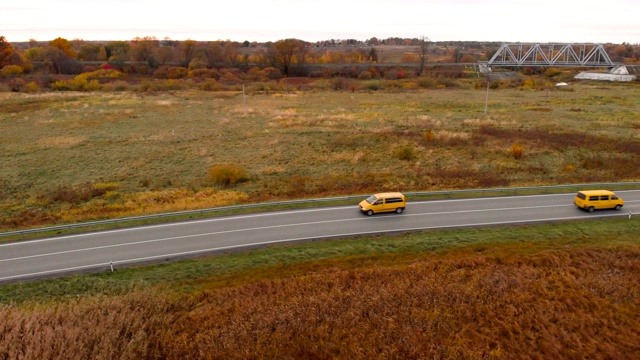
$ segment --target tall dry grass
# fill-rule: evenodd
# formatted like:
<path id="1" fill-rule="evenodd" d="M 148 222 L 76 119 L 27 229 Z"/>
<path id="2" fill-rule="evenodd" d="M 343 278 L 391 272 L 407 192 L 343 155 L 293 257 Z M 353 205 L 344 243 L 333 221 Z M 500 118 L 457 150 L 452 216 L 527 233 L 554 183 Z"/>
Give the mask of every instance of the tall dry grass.
<path id="1" fill-rule="evenodd" d="M 230 288 L 213 288 L 175 297 L 152 290 L 140 290 L 117 297 L 94 297 L 55 304 L 29 304 L 0 307 L 0 358 L 12 359 L 107 358 L 165 359 L 328 358 L 393 358 L 544 359 L 579 358 L 640 359 L 640 280 L 640 248 L 636 246 L 586 247 L 565 246 L 556 249 L 550 244 L 478 246 L 421 255 L 391 255 L 359 260 L 359 267 L 348 266 L 353 259 L 333 260 L 304 265 L 310 271 L 299 276 L 259 281 Z"/>

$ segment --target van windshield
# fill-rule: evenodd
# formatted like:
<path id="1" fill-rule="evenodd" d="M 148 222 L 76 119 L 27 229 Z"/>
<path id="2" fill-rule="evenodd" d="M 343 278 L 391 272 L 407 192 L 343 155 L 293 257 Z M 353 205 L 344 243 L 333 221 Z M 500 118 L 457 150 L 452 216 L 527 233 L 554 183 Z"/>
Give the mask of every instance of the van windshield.
<path id="1" fill-rule="evenodd" d="M 377 198 L 373 195 L 370 196 L 370 197 L 365 200 L 370 204 L 372 204 L 376 202 L 377 200 Z"/>

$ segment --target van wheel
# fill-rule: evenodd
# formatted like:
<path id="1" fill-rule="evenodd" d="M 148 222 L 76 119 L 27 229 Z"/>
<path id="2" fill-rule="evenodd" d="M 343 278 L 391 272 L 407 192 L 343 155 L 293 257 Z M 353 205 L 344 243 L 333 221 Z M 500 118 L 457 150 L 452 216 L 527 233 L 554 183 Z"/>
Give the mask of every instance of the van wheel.
<path id="1" fill-rule="evenodd" d="M 618 211 L 622 208 L 622 206 L 618 204 L 617 206 L 616 204 L 615 210 Z"/>
<path id="2" fill-rule="evenodd" d="M 369 216 L 372 216 L 374 214 L 373 210 L 368 210 L 366 214 Z"/>
<path id="3" fill-rule="evenodd" d="M 403 208 L 397 208 L 396 211 L 396 213 L 401 214 L 403 212 Z"/>
<path id="4" fill-rule="evenodd" d="M 594 211 L 594 207 L 592 206 L 590 207 L 589 208 L 588 206 L 587 211 L 591 213 Z"/>

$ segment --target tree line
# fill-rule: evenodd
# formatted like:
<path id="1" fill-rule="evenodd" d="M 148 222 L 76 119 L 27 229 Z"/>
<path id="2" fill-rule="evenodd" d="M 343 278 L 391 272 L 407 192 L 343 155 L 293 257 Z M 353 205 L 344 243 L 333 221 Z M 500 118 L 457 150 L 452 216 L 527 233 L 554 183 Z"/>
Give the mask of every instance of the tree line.
<path id="1" fill-rule="evenodd" d="M 188 69 L 245 68 L 252 66 L 277 68 L 284 76 L 305 76 L 305 64 L 356 64 L 381 62 L 379 51 L 386 46 L 404 46 L 407 50 L 394 62 L 401 63 L 414 63 L 419 77 L 427 64 L 438 56 L 452 62 L 474 62 L 490 58 L 500 46 L 500 42 L 443 42 L 433 43 L 425 36 L 408 39 L 397 38 L 379 39 L 374 37 L 364 41 L 352 39 L 319 41 L 312 43 L 293 38 L 263 43 L 245 41 L 239 42 L 227 40 L 209 41 L 159 39 L 148 36 L 135 38 L 129 41 L 87 41 L 79 39 L 69 40 L 60 37 L 47 42 L 31 41 L 14 45 L 8 42 L 4 36 L 0 36 L 0 69 L 2 75 L 16 75 L 38 71 L 54 74 L 74 74 L 83 73 L 86 62 L 102 62 L 122 71 L 126 68 L 135 73 L 148 74 L 163 66 L 176 66 Z M 637 61 L 640 56 L 640 45 L 622 44 L 606 44 L 605 48 L 614 61 L 630 60 Z"/>

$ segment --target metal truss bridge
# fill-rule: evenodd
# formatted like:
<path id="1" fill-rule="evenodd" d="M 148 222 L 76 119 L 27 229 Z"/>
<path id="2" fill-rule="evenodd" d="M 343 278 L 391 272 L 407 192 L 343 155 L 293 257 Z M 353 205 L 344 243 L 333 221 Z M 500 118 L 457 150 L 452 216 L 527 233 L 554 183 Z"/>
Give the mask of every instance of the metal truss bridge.
<path id="1" fill-rule="evenodd" d="M 490 68 L 497 66 L 525 67 L 532 66 L 557 67 L 561 66 L 570 67 L 613 67 L 617 65 L 612 61 L 601 44 L 552 44 L 517 43 L 513 44 L 503 44 L 490 60 L 482 65 Z"/>

